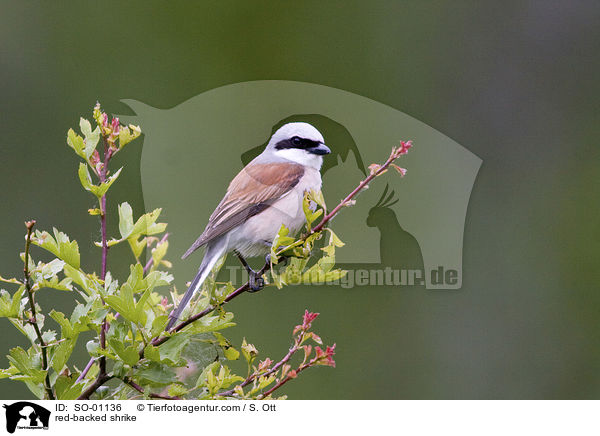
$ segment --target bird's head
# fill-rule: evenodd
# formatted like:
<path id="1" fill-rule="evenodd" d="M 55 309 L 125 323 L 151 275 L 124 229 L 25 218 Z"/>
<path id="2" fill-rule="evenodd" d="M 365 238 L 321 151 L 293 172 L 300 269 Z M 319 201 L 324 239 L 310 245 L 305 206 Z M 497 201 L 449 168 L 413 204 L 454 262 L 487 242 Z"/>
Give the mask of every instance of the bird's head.
<path id="1" fill-rule="evenodd" d="M 285 124 L 274 133 L 266 147 L 266 151 L 272 152 L 276 156 L 280 158 L 295 162 L 299 164 L 315 168 L 319 170 L 323 162 L 323 156 L 332 152 L 324 143 L 323 135 L 314 127 L 310 124 L 302 122 L 293 122 Z"/>

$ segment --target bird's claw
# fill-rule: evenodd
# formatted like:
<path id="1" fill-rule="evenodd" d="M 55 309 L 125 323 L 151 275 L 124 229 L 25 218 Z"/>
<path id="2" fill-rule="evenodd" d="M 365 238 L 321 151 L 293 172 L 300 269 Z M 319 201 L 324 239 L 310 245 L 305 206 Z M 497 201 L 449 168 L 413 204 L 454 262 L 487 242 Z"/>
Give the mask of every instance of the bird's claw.
<path id="1" fill-rule="evenodd" d="M 252 271 L 249 276 L 249 287 L 248 292 L 252 293 L 255 292 L 262 290 L 265 286 L 265 282 L 261 275 L 260 276 L 258 272 Z"/>

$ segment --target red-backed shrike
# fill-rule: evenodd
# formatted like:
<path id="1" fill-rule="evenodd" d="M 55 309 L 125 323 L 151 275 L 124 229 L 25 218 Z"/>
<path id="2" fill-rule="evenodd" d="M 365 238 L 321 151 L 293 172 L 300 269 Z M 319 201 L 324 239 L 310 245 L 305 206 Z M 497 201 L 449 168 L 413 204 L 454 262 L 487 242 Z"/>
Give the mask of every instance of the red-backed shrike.
<path id="1" fill-rule="evenodd" d="M 178 306 L 171 314 L 166 329 L 168 330 L 173 326 L 192 297 L 199 289 L 219 259 L 227 253 L 234 251 L 240 258 L 243 264 L 247 266 L 244 258 L 264 255 L 270 252 L 272 242 L 283 224 L 294 234 L 303 226 L 305 219 L 302 204 L 305 192 L 312 190 L 319 191 L 322 183 L 320 171 L 323 161 L 323 155 L 331 153 L 320 132 L 310 124 L 299 122 L 284 124 L 274 133 L 264 151 L 239 172 L 230 184 L 224 197 L 210 217 L 205 230 L 181 258 L 185 258 L 200 247 L 206 245 L 206 252 L 196 275 Z M 257 278 L 250 269 L 251 289 L 257 290 Z"/>

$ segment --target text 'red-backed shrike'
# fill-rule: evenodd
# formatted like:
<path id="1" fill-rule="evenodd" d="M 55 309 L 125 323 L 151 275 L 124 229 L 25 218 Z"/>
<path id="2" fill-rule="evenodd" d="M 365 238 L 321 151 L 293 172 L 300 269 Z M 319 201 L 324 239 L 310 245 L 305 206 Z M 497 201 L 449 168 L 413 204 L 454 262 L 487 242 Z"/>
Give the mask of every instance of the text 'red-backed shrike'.
<path id="1" fill-rule="evenodd" d="M 323 156 L 332 152 L 324 143 L 323 135 L 309 123 L 295 122 L 283 125 L 273 134 L 264 151 L 239 172 L 230 184 L 224 197 L 211 215 L 204 231 L 181 258 L 185 258 L 200 247 L 206 245 L 206 252 L 196 275 L 178 306 L 171 314 L 166 330 L 171 329 L 192 297 L 199 289 L 219 259 L 225 254 L 234 251 L 239 257 L 243 264 L 247 265 L 244 258 L 265 255 L 270 252 L 272 242 L 283 224 L 294 234 L 303 226 L 305 219 L 302 204 L 305 192 L 312 190 L 319 191 L 322 183 L 320 171 L 323 161 Z M 251 290 L 257 290 L 256 285 L 257 278 L 250 269 Z"/>

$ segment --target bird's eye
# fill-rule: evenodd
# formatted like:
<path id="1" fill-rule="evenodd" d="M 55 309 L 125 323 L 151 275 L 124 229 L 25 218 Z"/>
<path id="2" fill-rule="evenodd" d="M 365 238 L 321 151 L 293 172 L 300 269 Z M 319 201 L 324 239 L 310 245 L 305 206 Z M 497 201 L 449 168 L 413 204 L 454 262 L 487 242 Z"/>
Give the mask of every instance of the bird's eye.
<path id="1" fill-rule="evenodd" d="M 302 142 L 301 138 L 295 136 L 291 138 L 291 143 L 295 146 L 299 146 L 303 143 Z"/>

